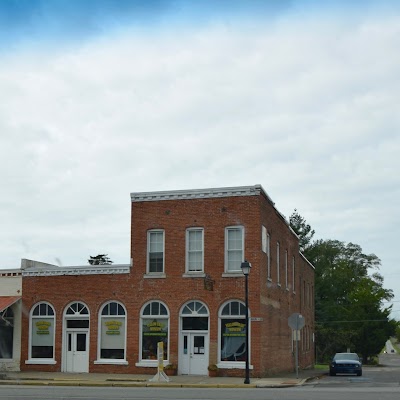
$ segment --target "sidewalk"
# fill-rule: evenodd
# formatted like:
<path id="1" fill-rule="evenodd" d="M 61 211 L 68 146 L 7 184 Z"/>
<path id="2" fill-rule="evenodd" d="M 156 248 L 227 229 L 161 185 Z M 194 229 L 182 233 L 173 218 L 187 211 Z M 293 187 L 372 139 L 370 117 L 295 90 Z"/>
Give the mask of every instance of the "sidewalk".
<path id="1" fill-rule="evenodd" d="M 60 386 L 101 386 L 146 387 L 170 387 L 203 388 L 207 387 L 212 388 L 271 388 L 297 386 L 305 384 L 308 380 L 315 379 L 324 375 L 324 371 L 318 370 L 305 370 L 299 372 L 298 379 L 295 373 L 288 373 L 283 376 L 277 376 L 265 378 L 250 378 L 250 384 L 243 384 L 244 378 L 228 377 L 188 376 L 175 376 L 169 377 L 170 382 L 151 382 L 152 375 L 114 374 L 86 373 L 36 372 L 0 372 L 0 385 L 37 385 Z"/>

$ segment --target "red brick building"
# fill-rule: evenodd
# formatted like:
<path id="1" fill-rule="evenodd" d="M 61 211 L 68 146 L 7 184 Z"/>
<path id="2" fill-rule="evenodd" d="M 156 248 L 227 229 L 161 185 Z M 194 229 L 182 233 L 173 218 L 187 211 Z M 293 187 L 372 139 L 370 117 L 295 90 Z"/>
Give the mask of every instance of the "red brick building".
<path id="1" fill-rule="evenodd" d="M 49 371 L 156 373 L 156 342 L 164 341 L 164 364 L 178 364 L 178 374 L 193 374 L 206 375 L 208 364 L 217 364 L 221 374 L 243 376 L 246 356 L 245 329 L 245 281 L 241 268 L 242 261 L 248 260 L 252 266 L 249 276 L 249 357 L 252 376 L 265 376 L 276 372 L 293 370 L 295 365 L 292 332 L 288 325 L 288 316 L 300 312 L 306 319 L 299 344 L 299 359 L 300 369 L 314 364 L 314 269 L 299 251 L 298 238 L 260 185 L 244 187 L 141 193 L 131 193 L 131 253 L 132 265 L 60 267 L 23 260 L 23 307 L 30 312 L 23 316 L 21 368 Z"/>

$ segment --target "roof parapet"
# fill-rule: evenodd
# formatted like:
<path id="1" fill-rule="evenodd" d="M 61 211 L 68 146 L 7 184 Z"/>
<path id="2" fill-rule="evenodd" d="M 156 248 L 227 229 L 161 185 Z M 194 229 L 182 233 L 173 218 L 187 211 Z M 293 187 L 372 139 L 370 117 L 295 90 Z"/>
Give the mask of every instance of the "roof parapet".
<path id="1" fill-rule="evenodd" d="M 63 267 L 32 260 L 22 259 L 21 262 L 22 277 L 31 276 L 49 276 L 72 275 L 94 275 L 98 274 L 102 275 L 107 274 L 123 274 L 130 273 L 130 271 L 132 264 L 110 264 L 94 265 L 72 266 L 61 266 Z"/>
<path id="2" fill-rule="evenodd" d="M 261 192 L 269 198 L 269 197 L 260 185 L 255 185 L 253 186 L 227 187 L 219 188 L 196 189 L 164 191 L 144 192 L 135 192 L 130 194 L 132 202 L 157 201 L 170 200 L 199 199 L 210 198 L 233 197 L 242 196 L 255 196 L 260 194 Z"/>

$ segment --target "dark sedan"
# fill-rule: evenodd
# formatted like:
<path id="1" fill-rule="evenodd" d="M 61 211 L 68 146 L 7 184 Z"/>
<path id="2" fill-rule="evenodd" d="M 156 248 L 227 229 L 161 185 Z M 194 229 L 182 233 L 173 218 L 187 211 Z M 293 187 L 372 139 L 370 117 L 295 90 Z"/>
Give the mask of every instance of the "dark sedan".
<path id="1" fill-rule="evenodd" d="M 330 365 L 330 375 L 334 377 L 337 373 L 350 374 L 355 374 L 358 376 L 362 376 L 362 364 L 359 357 L 356 353 L 336 353 Z"/>

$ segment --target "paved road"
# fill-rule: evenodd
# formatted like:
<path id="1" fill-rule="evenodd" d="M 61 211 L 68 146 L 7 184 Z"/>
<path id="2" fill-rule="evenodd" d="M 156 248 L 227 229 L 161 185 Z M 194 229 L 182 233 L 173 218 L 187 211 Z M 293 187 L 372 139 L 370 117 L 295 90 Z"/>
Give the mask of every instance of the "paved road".
<path id="1" fill-rule="evenodd" d="M 0 400 L 113 400 L 117 399 L 126 400 L 142 400 L 146 399 L 169 400 L 259 400 L 273 399 L 286 400 L 336 400 L 340 398 L 350 398 L 354 400 L 392 400 L 400 397 L 400 355 L 395 353 L 382 354 L 380 361 L 383 365 L 378 367 L 364 367 L 363 377 L 344 376 L 326 377 L 312 381 L 301 387 L 283 388 L 276 389 L 268 388 L 241 389 L 181 388 L 134 388 L 112 387 L 85 387 L 27 386 L 1 386 L 0 395 Z"/>
<path id="2" fill-rule="evenodd" d="M 308 385 L 323 387 L 327 388 L 328 387 L 339 389 L 340 388 L 353 388 L 357 387 L 364 388 L 377 388 L 400 387 L 400 355 L 396 353 L 388 353 L 386 354 L 382 354 L 379 359 L 379 366 L 363 366 L 363 376 L 359 377 L 350 375 L 338 375 L 333 377 L 325 376 L 321 379 L 315 380 L 308 383 Z"/>
<path id="3" fill-rule="evenodd" d="M 134 400 L 153 399 L 162 400 L 263 400 L 269 399 L 290 400 L 336 400 L 340 397 L 355 400 L 392 400 L 400 397 L 400 387 L 364 387 L 360 386 L 350 387 L 338 387 L 332 388 L 320 386 L 316 387 L 309 386 L 275 389 L 213 389 L 207 388 L 203 389 L 145 388 L 127 388 L 113 387 L 109 388 L 71 387 L 30 387 L 2 386 L 0 393 L 1 400 L 92 400 Z"/>
<path id="4" fill-rule="evenodd" d="M 390 340 L 389 339 L 386 343 L 385 347 L 386 349 L 386 353 L 391 354 L 396 353 L 396 351 L 393 346 Z"/>

